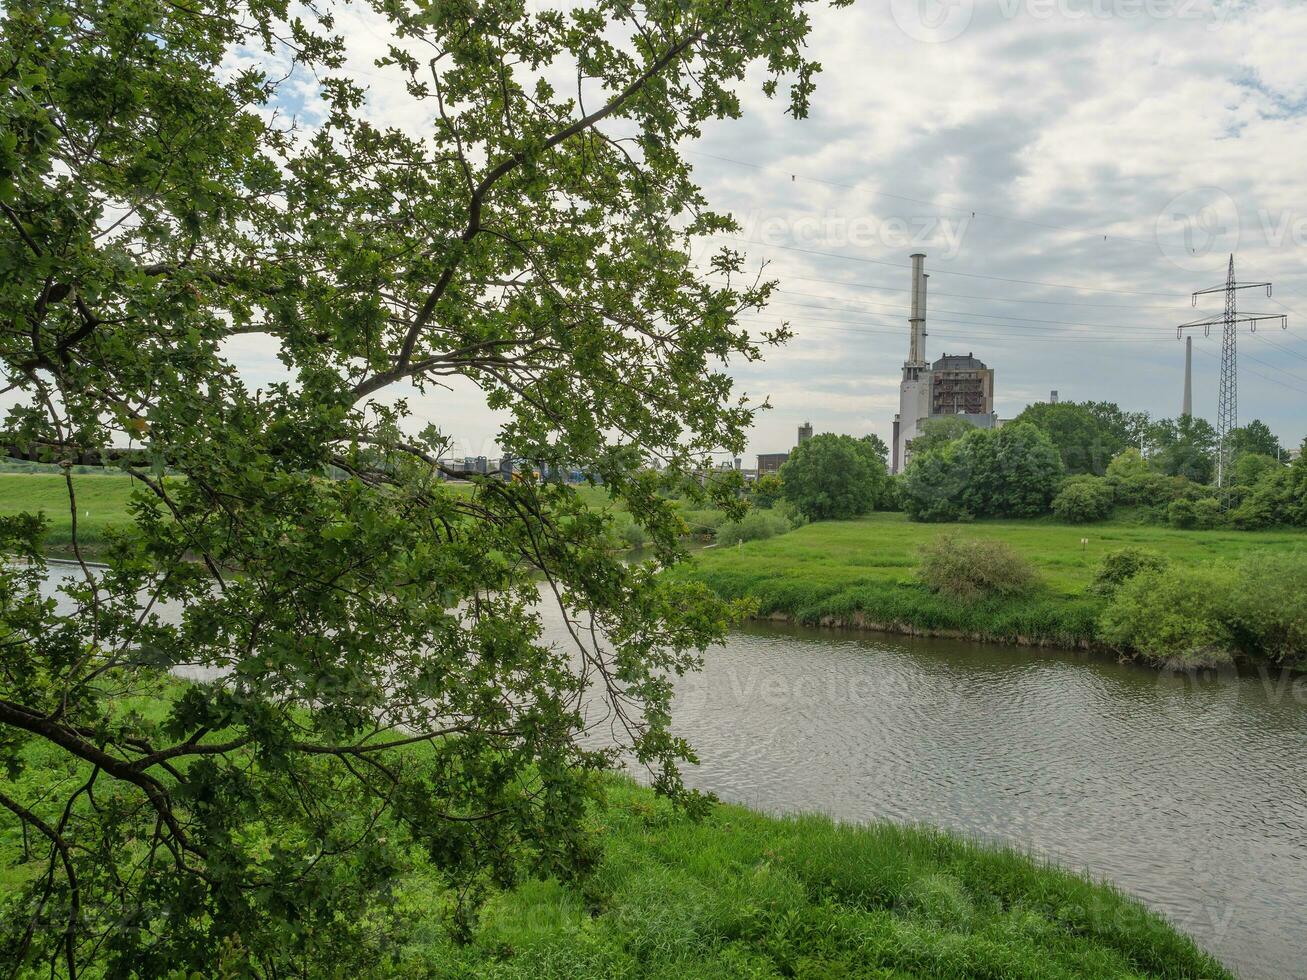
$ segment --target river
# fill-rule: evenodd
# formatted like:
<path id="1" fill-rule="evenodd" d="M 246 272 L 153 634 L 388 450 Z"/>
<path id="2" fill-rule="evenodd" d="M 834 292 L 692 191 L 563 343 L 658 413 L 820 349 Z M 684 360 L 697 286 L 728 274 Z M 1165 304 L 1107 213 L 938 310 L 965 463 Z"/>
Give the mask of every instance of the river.
<path id="1" fill-rule="evenodd" d="M 1245 978 L 1307 976 L 1307 678 L 1262 671 L 1201 677 L 1157 672 L 1083 655 L 947 641 L 758 624 L 738 631 L 707 657 L 706 670 L 682 683 L 672 717 L 702 759 L 687 781 L 724 798 L 770 812 L 821 811 L 841 820 L 922 822 L 1024 850 L 1111 881 L 1169 918 Z"/>
<path id="2" fill-rule="evenodd" d="M 1307 677 L 1262 671 L 1196 676 L 1162 673 L 1087 655 L 761 624 L 740 629 L 707 655 L 705 670 L 679 682 L 673 715 L 677 730 L 694 744 L 702 763 L 687 773 L 687 783 L 773 814 L 816 810 L 846 821 L 890 820 L 931 824 L 990 842 L 1007 844 L 1114 883 L 1160 912 L 1245 978 L 1307 977 Z M 561 643 L 565 634 L 557 610 L 546 604 L 546 636 Z M 52 568 L 52 579 L 73 570 Z"/>

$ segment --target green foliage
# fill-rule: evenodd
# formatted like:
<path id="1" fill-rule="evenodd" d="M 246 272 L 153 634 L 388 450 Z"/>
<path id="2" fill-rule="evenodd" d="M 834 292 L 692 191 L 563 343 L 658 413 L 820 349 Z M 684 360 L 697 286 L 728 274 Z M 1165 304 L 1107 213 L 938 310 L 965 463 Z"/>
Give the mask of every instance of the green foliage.
<path id="1" fill-rule="evenodd" d="M 1012 423 L 995 430 L 974 429 L 961 438 L 932 451 L 912 457 L 905 472 L 901 492 L 904 510 L 916 521 L 946 521 L 978 517 L 1025 517 L 1046 513 L 1063 477 L 1063 469 L 1056 448 L 1042 431 L 1030 423 Z"/>
<path id="2" fill-rule="evenodd" d="M 805 116 L 818 65 L 805 55 L 808 0 L 542 8 L 521 3 L 372 4 L 361 13 L 385 56 L 371 68 L 395 81 L 390 120 L 380 125 L 363 82 L 350 75 L 338 3 L 218 5 L 108 0 L 102 3 L 7 3 L 0 38 L 5 96 L 0 102 L 0 320 L 9 405 L 3 444 L 55 464 L 113 450 L 140 485 L 115 531 L 96 543 L 108 568 L 66 578 L 58 603 L 41 596 L 37 565 L 0 567 L 5 668 L 0 674 L 0 762 L 17 780 L 33 754 L 70 772 L 51 792 L 0 801 L 36 838 L 46 860 L 3 917 L 5 962 L 14 971 L 95 975 L 347 975 L 384 960 L 385 936 L 369 937 L 403 859 L 415 853 L 461 898 L 448 913 L 469 931 L 475 903 L 491 882 L 584 872 L 593 856 L 581 821 L 594 774 L 613 758 L 579 738 L 578 694 L 588 681 L 607 695 L 656 787 L 692 810 L 702 806 L 677 775 L 691 748 L 669 731 L 670 676 L 692 668 L 736 612 L 702 588 L 657 577 L 684 558 L 677 509 L 663 493 L 680 480 L 693 508 L 740 516 L 739 477 L 692 481 L 706 451 L 742 452 L 757 407 L 734 393 L 731 372 L 789 335 L 750 336 L 741 317 L 762 308 L 775 283 L 755 281 L 733 247 L 697 261 L 691 243 L 739 228 L 704 199 L 680 150 L 709 120 L 739 116 L 746 77 Z M 409 402 L 440 385 L 456 385 L 503 420 L 495 441 L 542 472 L 575 467 L 592 476 L 648 538 L 655 561 L 629 565 L 612 549 L 625 521 L 561 482 L 474 480 L 456 489 L 441 479 L 456 416 L 414 419 Z M 540 633 L 540 590 L 595 625 L 562 653 Z M 234 359 L 251 333 L 265 336 L 282 373 L 249 385 Z M 174 671 L 224 677 L 167 701 Z M 39 507 L 50 515 L 78 512 L 77 479 Z M 558 78 L 586 77 L 586 106 Z M 127 710 L 129 692 L 163 710 Z"/>
<path id="3" fill-rule="evenodd" d="M 1169 503 L 1174 494 L 1174 485 L 1166 476 L 1144 459 L 1137 448 L 1129 447 L 1119 454 L 1107 465 L 1106 478 L 1113 489 L 1117 503 L 1125 505 Z"/>
<path id="4" fill-rule="evenodd" d="M 783 498 L 783 485 L 780 477 L 774 474 L 766 474 L 758 477 L 752 486 L 751 501 L 756 508 L 770 509 L 779 500 Z"/>
<path id="5" fill-rule="evenodd" d="M 1151 439 L 1156 450 L 1154 461 L 1157 470 L 1169 476 L 1180 476 L 1198 484 L 1209 484 L 1214 477 L 1217 434 L 1209 422 L 1195 416 L 1183 416 L 1175 420 L 1160 420 L 1153 425 Z"/>
<path id="6" fill-rule="evenodd" d="M 1166 568 L 1170 562 L 1166 556 L 1152 549 L 1133 546 L 1112 550 L 1104 555 L 1099 564 L 1090 588 L 1093 592 L 1104 595 L 1114 594 L 1121 584 L 1141 573 L 1159 571 Z"/>
<path id="7" fill-rule="evenodd" d="M 1114 500 L 1114 492 L 1111 484 L 1102 477 L 1086 476 L 1072 478 L 1065 481 L 1052 502 L 1051 507 L 1053 515 L 1060 520 L 1074 524 L 1101 521 L 1111 516 Z"/>
<path id="8" fill-rule="evenodd" d="M 1307 550 L 1284 554 L 1248 556 L 1237 564 L 1173 565 L 1142 570 L 1119 585 L 1101 620 L 1103 639 L 1121 648 L 1136 651 L 1151 659 L 1188 667 L 1224 664 L 1237 655 L 1293 664 L 1307 663 Z"/>
<path id="9" fill-rule="evenodd" d="M 1240 486 L 1241 498 L 1237 507 L 1228 514 L 1232 525 L 1241 529 L 1252 530 L 1290 524 L 1294 521 L 1297 509 L 1294 497 L 1294 474 L 1292 468 L 1277 465 L 1262 470 L 1251 485 Z M 1258 459 L 1262 457 L 1248 456 L 1243 459 Z"/>
<path id="10" fill-rule="evenodd" d="M 922 420 L 918 436 L 908 442 L 908 448 L 913 455 L 926 453 L 940 448 L 964 436 L 975 428 L 971 423 L 958 416 L 944 416 Z"/>
<path id="11" fill-rule="evenodd" d="M 1038 581 L 1033 567 L 1027 559 L 1004 541 L 960 538 L 952 534 L 942 534 L 922 548 L 918 574 L 921 580 L 934 591 L 950 598 L 969 602 L 989 596 L 1016 596 L 1028 593 Z"/>
<path id="12" fill-rule="evenodd" d="M 1135 651 L 1155 661 L 1187 667 L 1212 666 L 1230 662 L 1232 639 L 1222 615 L 1229 594 L 1239 588 L 1237 576 L 1229 565 L 1176 565 L 1161 569 L 1142 572 L 1124 581 L 1114 594 L 1101 619 L 1101 630 L 1104 641 L 1124 650 Z"/>
<path id="13" fill-rule="evenodd" d="M 1282 452 L 1282 447 L 1278 439 L 1263 421 L 1255 419 L 1245 425 L 1234 428 L 1226 436 L 1233 457 L 1236 461 L 1245 454 L 1259 455 L 1278 460 Z"/>
<path id="14" fill-rule="evenodd" d="M 743 541 L 759 540 L 787 533 L 794 527 L 785 514 L 776 510 L 751 510 L 738 521 L 734 521 L 723 524 L 717 529 L 716 540 L 719 545 L 733 545 Z"/>
<path id="15" fill-rule="evenodd" d="M 1014 421 L 1034 424 L 1047 434 L 1059 453 L 1066 471 L 1071 474 L 1104 474 L 1111 460 L 1127 446 L 1128 433 L 1124 419 L 1117 406 L 1107 403 L 1040 402 L 1029 405 Z"/>
<path id="16" fill-rule="evenodd" d="M 871 511 L 888 478 L 884 460 L 877 455 L 871 443 L 848 436 L 826 433 L 817 435 L 797 446 L 781 469 L 784 498 L 795 506 L 804 517 L 812 521 L 848 519 Z"/>
<path id="17" fill-rule="evenodd" d="M 1239 587 L 1226 595 L 1225 623 L 1235 647 L 1243 654 L 1299 666 L 1307 663 L 1307 549 L 1290 554 L 1249 556 L 1237 565 Z"/>

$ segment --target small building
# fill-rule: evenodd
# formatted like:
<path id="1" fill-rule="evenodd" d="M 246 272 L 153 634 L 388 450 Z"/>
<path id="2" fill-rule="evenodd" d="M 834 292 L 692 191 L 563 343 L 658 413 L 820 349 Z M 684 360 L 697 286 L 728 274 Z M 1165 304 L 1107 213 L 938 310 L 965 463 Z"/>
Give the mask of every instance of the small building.
<path id="1" fill-rule="evenodd" d="M 813 437 L 813 428 L 810 422 L 806 422 L 798 427 L 797 438 L 797 443 L 802 444 Z"/>
<path id="2" fill-rule="evenodd" d="M 769 453 L 757 455 L 757 473 L 759 477 L 769 475 L 778 474 L 781 468 L 788 459 L 789 453 Z"/>

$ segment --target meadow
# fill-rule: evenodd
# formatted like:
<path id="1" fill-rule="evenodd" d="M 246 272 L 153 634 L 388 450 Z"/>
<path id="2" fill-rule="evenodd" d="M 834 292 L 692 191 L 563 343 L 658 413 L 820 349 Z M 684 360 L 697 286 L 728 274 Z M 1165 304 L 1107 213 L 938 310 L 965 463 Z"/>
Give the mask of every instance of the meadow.
<path id="1" fill-rule="evenodd" d="M 711 548 L 697 554 L 693 566 L 682 572 L 704 582 L 726 598 L 753 598 L 759 615 L 781 617 L 809 624 L 877 627 L 897 631 L 954 634 L 995 641 L 1082 647 L 1094 644 L 1104 599 L 1086 591 L 1104 554 L 1129 545 L 1152 549 L 1183 565 L 1241 558 L 1259 551 L 1307 553 L 1307 531 L 1178 530 L 1122 520 L 1086 525 L 1062 525 L 1049 519 L 980 521 L 957 525 L 913 523 L 900 513 L 874 513 L 858 520 L 813 523 L 785 535 L 726 548 Z M 1032 595 L 961 603 L 930 593 L 915 577 L 922 544 L 945 533 L 971 538 L 1002 540 L 1030 560 L 1038 572 L 1040 586 Z"/>

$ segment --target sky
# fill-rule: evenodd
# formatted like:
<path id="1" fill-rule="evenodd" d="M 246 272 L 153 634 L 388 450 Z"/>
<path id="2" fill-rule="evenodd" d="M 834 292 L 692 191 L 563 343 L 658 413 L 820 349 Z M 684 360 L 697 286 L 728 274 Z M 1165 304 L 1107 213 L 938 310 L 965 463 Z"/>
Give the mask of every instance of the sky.
<path id="1" fill-rule="evenodd" d="M 1184 351 L 1175 326 L 1221 309 L 1220 295 L 1191 306 L 1191 291 L 1223 283 L 1232 251 L 1240 281 L 1274 281 L 1274 296 L 1250 289 L 1240 294 L 1241 311 L 1288 314 L 1288 330 L 1270 322 L 1239 334 L 1239 419 L 1261 418 L 1288 445 L 1307 436 L 1307 209 L 1303 164 L 1307 157 L 1307 4 L 1261 0 L 866 0 L 848 10 L 814 8 L 809 53 L 823 64 L 809 118 L 795 121 L 752 80 L 743 92 L 744 118 L 708 125 L 701 140 L 684 148 L 711 205 L 738 217 L 741 233 L 702 245 L 738 247 L 782 285 L 771 308 L 750 325 L 789 322 L 797 337 L 763 363 L 732 369 L 740 390 L 772 403 L 751 432 L 749 453 L 788 450 L 805 420 L 822 430 L 889 437 L 908 340 L 909 254 L 926 252 L 928 356 L 971 351 L 995 370 L 995 409 L 1005 419 L 1057 389 L 1062 400 L 1108 400 L 1165 418 L 1180 413 Z M 411 400 L 418 416 L 453 436 L 459 453 L 494 456 L 498 420 L 468 385 Z M 412 128 L 427 123 L 370 59 L 383 42 L 375 15 L 354 6 L 342 23 L 355 43 L 355 65 L 378 121 Z M 1218 387 L 1220 335 L 1194 333 L 1194 411 L 1214 419 Z M 245 338 L 233 353 L 255 371 L 276 363 L 266 339 Z"/>

